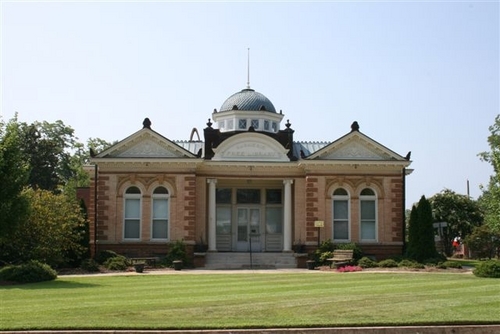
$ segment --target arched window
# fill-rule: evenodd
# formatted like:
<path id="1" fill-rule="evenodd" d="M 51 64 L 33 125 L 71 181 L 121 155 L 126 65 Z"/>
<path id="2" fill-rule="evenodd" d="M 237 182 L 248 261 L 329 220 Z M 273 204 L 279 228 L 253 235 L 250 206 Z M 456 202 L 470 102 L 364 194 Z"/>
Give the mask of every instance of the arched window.
<path id="1" fill-rule="evenodd" d="M 124 200 L 124 208 L 125 206 L 124 215 L 124 239 L 135 240 L 140 240 L 141 222 L 141 192 L 139 188 L 134 186 L 132 186 L 126 189 Z"/>
<path id="2" fill-rule="evenodd" d="M 152 227 L 151 225 L 152 233 L 152 239 L 159 240 L 165 240 L 169 238 L 169 193 L 167 189 L 163 186 L 159 186 L 154 190 L 152 198 Z"/>
<path id="3" fill-rule="evenodd" d="M 376 195 L 374 191 L 370 188 L 366 188 L 361 191 L 360 196 L 360 240 L 365 242 L 376 241 L 377 239 L 377 220 L 376 199 Z"/>
<path id="4" fill-rule="evenodd" d="M 347 191 L 342 188 L 337 188 L 333 193 L 333 241 L 350 241 L 350 231 L 349 208 L 349 195 Z"/>

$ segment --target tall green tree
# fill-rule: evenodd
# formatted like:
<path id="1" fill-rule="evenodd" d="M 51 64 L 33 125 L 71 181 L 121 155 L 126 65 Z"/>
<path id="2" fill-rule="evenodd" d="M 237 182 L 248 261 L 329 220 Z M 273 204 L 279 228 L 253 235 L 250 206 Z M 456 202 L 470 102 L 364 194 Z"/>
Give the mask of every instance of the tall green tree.
<path id="1" fill-rule="evenodd" d="M 422 196 L 417 206 L 413 206 L 410 216 L 409 237 L 407 252 L 407 256 L 411 259 L 422 262 L 428 259 L 436 258 L 438 254 L 435 247 L 433 222 L 432 209 L 429 200 Z"/>
<path id="2" fill-rule="evenodd" d="M 475 227 L 480 226 L 483 222 L 483 214 L 478 202 L 471 199 L 466 195 L 458 194 L 448 189 L 446 189 L 441 192 L 431 197 L 429 200 L 431 204 L 434 221 L 439 222 L 446 222 L 447 226 L 443 230 L 442 240 L 444 252 L 450 257 L 453 253 L 452 241 L 456 236 L 464 239 L 471 234 Z"/>
<path id="3" fill-rule="evenodd" d="M 30 174 L 28 182 L 30 187 L 52 191 L 56 191 L 67 182 L 71 179 L 75 177 L 75 171 L 71 164 L 71 154 L 78 142 L 73 130 L 70 126 L 66 126 L 62 121 L 59 120 L 53 123 L 45 122 L 35 122 L 31 124 L 21 123 L 20 127 L 23 132 L 21 149 L 29 163 L 30 167 Z"/>
<path id="4" fill-rule="evenodd" d="M 490 152 L 483 152 L 478 155 L 482 160 L 491 164 L 493 168 L 494 174 L 490 176 L 490 179 L 488 185 L 482 187 L 483 193 L 482 198 L 479 200 L 484 211 L 484 222 L 488 225 L 490 230 L 495 233 L 500 233 L 500 114 L 495 117 L 494 124 L 489 127 L 490 134 L 487 140 L 490 148 Z"/>
<path id="5" fill-rule="evenodd" d="M 64 193 L 56 194 L 47 190 L 27 188 L 24 192 L 31 204 L 31 209 L 27 218 L 21 222 L 15 231 L 10 237 L 9 242 L 1 245 L 0 254 L 2 262 L 20 263 L 32 260 L 37 260 L 55 267 L 64 265 L 73 260 L 75 256 L 83 255 L 86 250 L 81 244 L 81 240 L 85 238 L 85 218 L 79 203 L 76 198 L 69 198 Z"/>
<path id="6" fill-rule="evenodd" d="M 29 208 L 29 203 L 22 191 L 27 182 L 29 174 L 28 165 L 20 151 L 21 141 L 21 132 L 16 117 L 6 124 L 0 119 L 0 244 L 8 241 L 10 236 L 15 230 L 18 225 L 27 217 Z"/>

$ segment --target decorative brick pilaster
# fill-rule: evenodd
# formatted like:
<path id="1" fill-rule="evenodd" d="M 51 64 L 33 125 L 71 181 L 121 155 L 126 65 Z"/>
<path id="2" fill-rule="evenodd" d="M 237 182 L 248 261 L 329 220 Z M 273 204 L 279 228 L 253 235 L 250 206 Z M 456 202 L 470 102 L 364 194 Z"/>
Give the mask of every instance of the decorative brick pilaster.
<path id="1" fill-rule="evenodd" d="M 318 206 L 319 202 L 318 193 L 318 177 L 306 177 L 306 233 L 306 242 L 313 242 L 318 240 L 318 230 L 314 227 L 314 223 L 318 218 Z"/>
<path id="2" fill-rule="evenodd" d="M 184 221 L 185 241 L 196 241 L 196 176 L 185 176 L 184 181 L 184 215 L 183 219 Z"/>
<path id="3" fill-rule="evenodd" d="M 392 242 L 402 242 L 403 236 L 403 228 L 404 220 L 403 209 L 404 205 L 403 200 L 404 199 L 403 192 L 403 184 L 401 179 L 397 178 L 393 178 L 391 181 L 391 222 L 392 222 L 391 226 Z"/>

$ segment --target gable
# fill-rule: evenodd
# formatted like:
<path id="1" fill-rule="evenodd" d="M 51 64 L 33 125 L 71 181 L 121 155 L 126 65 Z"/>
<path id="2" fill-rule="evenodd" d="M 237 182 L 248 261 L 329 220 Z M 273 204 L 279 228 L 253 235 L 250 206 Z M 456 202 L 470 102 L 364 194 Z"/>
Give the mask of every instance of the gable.
<path id="1" fill-rule="evenodd" d="M 379 161 L 400 160 L 404 160 L 403 157 L 375 141 L 358 131 L 353 131 L 343 137 L 319 150 L 308 157 L 309 159 L 330 160 L 362 160 Z"/>
<path id="2" fill-rule="evenodd" d="M 190 158 L 195 156 L 190 152 L 152 130 L 144 127 L 143 129 L 114 145 L 96 156 L 98 158 Z"/>
<path id="3" fill-rule="evenodd" d="M 218 147 L 213 149 L 214 152 L 213 161 L 272 161 L 279 162 L 290 161 L 287 155 L 288 150 L 275 140 L 268 136 L 254 132 L 252 133 L 244 133 L 232 136 L 221 143 Z"/>

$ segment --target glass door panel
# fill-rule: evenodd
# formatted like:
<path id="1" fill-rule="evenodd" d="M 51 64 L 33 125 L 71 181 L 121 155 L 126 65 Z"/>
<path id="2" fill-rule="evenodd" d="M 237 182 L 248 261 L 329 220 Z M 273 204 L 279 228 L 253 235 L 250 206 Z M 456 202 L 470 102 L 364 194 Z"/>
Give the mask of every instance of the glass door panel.
<path id="1" fill-rule="evenodd" d="M 237 210 L 237 216 L 236 237 L 235 235 L 236 243 L 236 251 L 247 252 L 251 250 L 253 252 L 261 252 L 261 245 L 260 241 L 261 237 L 260 230 L 261 232 L 261 225 L 260 209 L 256 208 L 240 207 Z"/>
<path id="2" fill-rule="evenodd" d="M 248 240 L 248 210 L 246 209 L 238 209 L 238 214 L 237 241 L 240 242 L 247 242 Z"/>

